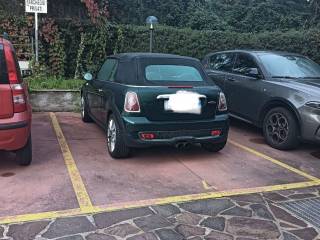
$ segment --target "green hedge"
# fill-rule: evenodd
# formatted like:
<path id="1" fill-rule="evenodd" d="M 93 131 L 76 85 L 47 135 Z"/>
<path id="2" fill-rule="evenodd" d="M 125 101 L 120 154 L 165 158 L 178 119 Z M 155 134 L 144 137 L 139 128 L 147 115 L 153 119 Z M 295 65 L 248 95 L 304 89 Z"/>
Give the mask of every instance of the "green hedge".
<path id="1" fill-rule="evenodd" d="M 299 53 L 306 55 L 320 63 L 320 30 L 316 29 L 298 31 L 294 30 L 286 32 L 282 32 L 246 33 L 227 32 L 215 31 L 197 31 L 186 29 L 178 29 L 167 27 L 159 27 L 156 32 L 156 41 L 155 50 L 159 52 L 172 53 L 183 55 L 196 57 L 202 59 L 208 52 L 233 49 L 250 49 L 273 50 L 278 50 Z M 126 26 L 123 28 L 124 38 L 122 51 L 148 51 L 148 32 L 144 27 Z"/>
<path id="2" fill-rule="evenodd" d="M 271 50 L 288 51 L 303 54 L 320 63 L 320 30 L 316 29 L 303 30 L 299 31 L 295 30 L 283 32 L 246 33 L 211 31 L 197 31 L 189 29 L 178 29 L 171 27 L 157 26 L 155 33 L 155 41 L 154 52 L 169 53 L 195 57 L 201 59 L 207 54 L 214 51 L 228 50 L 233 49 L 248 49 Z M 98 31 L 88 28 L 84 49 L 81 60 L 81 67 L 82 71 L 88 70 L 95 70 L 95 65 L 100 65 L 105 55 L 109 55 L 115 52 L 145 52 L 149 50 L 149 30 L 145 27 L 128 25 L 122 26 L 117 25 L 106 28 Z M 77 64 L 66 64 L 74 71 L 72 67 Z M 77 45 L 73 45 L 72 49 L 76 50 Z M 68 53 L 72 56 L 77 55 L 76 53 Z M 104 37 L 108 39 L 103 42 L 101 41 Z M 102 47 L 105 54 L 101 53 Z M 72 50 L 66 45 L 66 49 Z"/>
<path id="3" fill-rule="evenodd" d="M 303 30 L 299 31 L 295 30 L 282 32 L 246 33 L 212 31 L 197 31 L 189 29 L 178 29 L 171 27 L 158 26 L 155 32 L 155 41 L 154 52 L 169 53 L 195 57 L 201 59 L 210 52 L 217 51 L 235 49 L 248 49 L 271 50 L 287 51 L 306 55 L 320 64 L 320 30 L 316 29 Z M 149 32 L 147 27 L 125 25 L 123 26 L 109 26 L 105 35 L 108 39 L 105 46 L 106 56 L 115 52 L 144 52 L 149 51 Z M 82 61 L 84 70 L 90 68 L 86 62 L 87 56 L 91 51 L 96 52 L 100 47 L 96 44 L 91 44 L 87 43 L 85 51 Z M 100 52 L 100 57 L 93 60 L 89 65 L 97 63 L 99 66 L 103 58 Z M 92 35 L 99 35 L 99 31 Z M 88 29 L 89 32 L 93 29 Z"/>
<path id="4" fill-rule="evenodd" d="M 37 69 L 50 75 L 60 75 L 60 77 L 73 78 L 79 78 L 84 72 L 88 71 L 95 72 L 104 60 L 106 56 L 118 52 L 145 52 L 149 50 L 149 32 L 147 26 L 119 25 L 114 25 L 106 24 L 99 27 L 92 25 L 82 25 L 71 20 L 67 21 L 54 22 L 57 26 L 58 36 L 53 43 L 48 42 L 43 38 L 41 39 L 40 54 L 41 66 Z M 209 52 L 231 49 L 262 49 L 277 50 L 301 53 L 320 63 L 320 29 L 303 29 L 299 31 L 295 30 L 283 32 L 243 33 L 223 31 L 200 31 L 188 29 L 179 29 L 171 27 L 161 26 L 157 26 L 155 33 L 155 52 L 170 53 L 195 57 L 201 59 Z M 6 31 L 5 27 L 0 25 L 0 31 Z M 21 24 L 14 29 L 19 28 Z"/>

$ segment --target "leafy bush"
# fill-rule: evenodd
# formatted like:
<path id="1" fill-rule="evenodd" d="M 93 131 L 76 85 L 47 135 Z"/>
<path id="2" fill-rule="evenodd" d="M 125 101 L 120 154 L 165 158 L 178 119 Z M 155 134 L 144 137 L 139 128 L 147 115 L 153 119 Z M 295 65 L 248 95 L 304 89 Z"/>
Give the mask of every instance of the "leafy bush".
<path id="1" fill-rule="evenodd" d="M 36 77 L 31 77 L 27 79 L 28 84 L 30 91 L 37 90 L 45 90 L 49 89 L 64 90 L 80 90 L 83 84 L 84 84 L 84 80 L 74 79 L 67 79 L 54 77 L 42 76 L 38 76 Z"/>
<path id="2" fill-rule="evenodd" d="M 207 54 L 211 52 L 216 51 L 235 49 L 249 49 L 286 51 L 298 53 L 305 55 L 320 63 L 320 29 L 299 30 L 292 30 L 285 32 L 280 31 L 256 33 L 241 33 L 226 31 L 200 31 L 188 29 L 179 29 L 171 27 L 164 27 L 160 26 L 156 29 L 155 36 L 155 52 L 172 53 L 181 55 L 190 56 L 202 59 Z M 140 27 L 127 25 L 122 27 L 123 40 L 121 52 L 140 51 L 148 51 L 149 45 L 149 34 L 146 27 Z"/>
<path id="3" fill-rule="evenodd" d="M 72 20 L 55 20 L 54 23 L 47 21 L 43 22 L 40 49 L 40 60 L 41 66 L 36 66 L 41 72 L 58 77 L 71 78 L 78 78 L 88 71 L 96 72 L 108 54 L 126 52 L 145 52 L 149 51 L 149 31 L 146 26 L 99 24 L 100 25 L 89 23 L 85 24 L 81 24 Z M 319 28 L 283 31 L 272 31 L 256 33 L 242 33 L 234 31 L 225 31 L 193 30 L 189 28 L 181 28 L 181 29 L 158 25 L 155 31 L 155 42 L 154 51 L 165 53 L 172 53 L 181 55 L 190 56 L 202 59 L 207 53 L 230 49 L 244 49 L 277 50 L 294 52 L 306 55 L 320 64 L 320 32 Z M 28 28 L 28 21 L 16 21 L 9 18 L 2 21 L 0 16 L 0 32 L 6 31 L 9 25 L 8 22 L 19 23 L 13 28 L 18 35 L 21 32 L 26 32 Z M 52 36 L 52 32 L 57 33 Z"/>

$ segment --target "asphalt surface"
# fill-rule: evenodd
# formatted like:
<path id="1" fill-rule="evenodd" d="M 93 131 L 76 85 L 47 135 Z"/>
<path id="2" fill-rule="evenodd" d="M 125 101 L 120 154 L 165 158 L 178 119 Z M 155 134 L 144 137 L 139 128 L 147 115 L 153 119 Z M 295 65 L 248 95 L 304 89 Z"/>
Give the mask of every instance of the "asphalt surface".
<path id="1" fill-rule="evenodd" d="M 253 193 L 269 192 L 278 190 L 297 189 L 320 185 L 320 152 L 319 147 L 306 144 L 294 151 L 284 152 L 273 149 L 266 145 L 259 130 L 249 125 L 233 120 L 230 135 L 230 140 L 225 149 L 215 154 L 207 152 L 197 146 L 182 150 L 168 147 L 135 150 L 131 158 L 123 160 L 113 160 L 107 153 L 105 136 L 103 131 L 94 124 L 84 124 L 77 113 L 36 113 L 33 117 L 33 125 L 32 132 L 34 161 L 30 167 L 23 168 L 17 165 L 12 154 L 0 152 L 0 187 L 1 191 L 0 200 L 0 224 L 10 224 L 20 222 L 48 219 L 55 219 L 61 217 L 72 217 L 85 214 L 91 215 L 99 212 L 110 211 L 164 204 L 174 204 L 187 201 L 193 201 Z"/>

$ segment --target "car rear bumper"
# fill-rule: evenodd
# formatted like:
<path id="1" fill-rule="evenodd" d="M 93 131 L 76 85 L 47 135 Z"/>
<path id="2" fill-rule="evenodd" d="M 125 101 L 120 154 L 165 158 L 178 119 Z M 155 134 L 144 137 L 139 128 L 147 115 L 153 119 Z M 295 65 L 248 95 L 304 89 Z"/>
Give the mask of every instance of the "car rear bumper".
<path id="1" fill-rule="evenodd" d="M 31 114 L 28 112 L 24 112 L 22 113 L 16 113 L 13 118 L 7 119 L 0 119 L 0 150 L 10 151 L 14 151 L 22 148 L 26 145 L 28 138 L 30 135 L 31 118 Z"/>
<path id="2" fill-rule="evenodd" d="M 130 147 L 143 147 L 163 145 L 174 145 L 180 143 L 220 143 L 227 141 L 229 128 L 229 119 L 227 114 L 222 115 L 218 115 L 212 120 L 192 121 L 160 122 L 152 122 L 144 117 L 123 117 L 123 121 L 125 130 L 124 136 L 126 144 Z M 152 133 L 156 135 L 155 139 L 149 140 L 142 140 L 140 137 L 140 133 Z M 221 135 L 217 136 L 212 136 L 210 132 L 214 130 L 221 130 Z"/>
<path id="3" fill-rule="evenodd" d="M 299 110 L 301 118 L 301 134 L 302 140 L 309 141 L 316 143 L 320 143 L 320 111 L 319 109 L 315 109 L 305 106 L 299 109 Z"/>

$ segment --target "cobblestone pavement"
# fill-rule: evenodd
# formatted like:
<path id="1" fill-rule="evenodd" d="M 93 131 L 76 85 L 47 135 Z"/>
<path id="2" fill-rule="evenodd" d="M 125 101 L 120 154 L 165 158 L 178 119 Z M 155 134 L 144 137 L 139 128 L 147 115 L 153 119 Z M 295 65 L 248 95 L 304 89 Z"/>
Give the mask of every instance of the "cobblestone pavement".
<path id="1" fill-rule="evenodd" d="M 205 200 L 183 203 L 147 207 L 93 215 L 72 217 L 18 224 L 4 225 L 0 226 L 0 239 L 7 239 L 23 240 L 34 239 L 89 240 L 181 240 L 185 239 L 196 240 L 234 240 L 274 239 L 294 240 L 298 239 L 309 240 L 320 240 L 320 230 L 282 208 L 281 204 L 285 202 L 298 201 L 302 199 L 316 199 L 320 197 L 320 187 L 295 190 L 290 190 L 258 194 L 245 195 L 227 198 Z M 312 208 L 311 211 L 319 211 L 320 205 L 317 210 Z"/>

